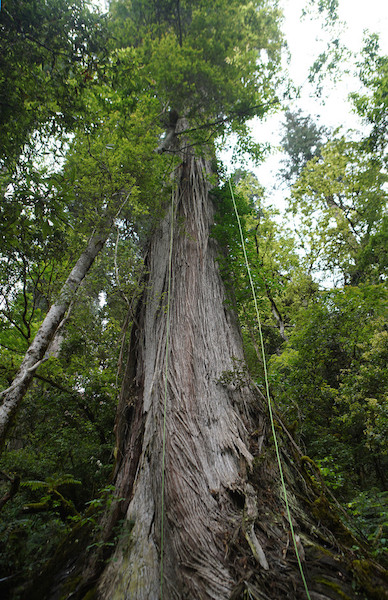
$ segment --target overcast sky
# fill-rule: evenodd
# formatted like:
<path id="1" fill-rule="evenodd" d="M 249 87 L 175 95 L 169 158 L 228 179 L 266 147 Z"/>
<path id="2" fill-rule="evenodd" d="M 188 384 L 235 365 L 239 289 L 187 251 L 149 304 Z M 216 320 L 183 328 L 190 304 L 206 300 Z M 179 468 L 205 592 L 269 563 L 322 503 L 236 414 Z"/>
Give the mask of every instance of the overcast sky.
<path id="1" fill-rule="evenodd" d="M 318 21 L 307 18 L 301 19 L 302 10 L 309 0 L 280 0 L 280 5 L 284 13 L 284 21 L 283 28 L 291 55 L 290 74 L 296 85 L 301 86 L 301 97 L 291 105 L 292 110 L 302 109 L 304 113 L 319 117 L 320 123 L 333 128 L 340 127 L 360 129 L 361 124 L 356 115 L 352 114 L 352 108 L 347 99 L 348 94 L 359 85 L 357 79 L 347 77 L 340 83 L 332 84 L 328 81 L 324 93 L 324 102 L 314 97 L 314 89 L 306 83 L 310 67 L 318 56 L 326 48 L 327 40 Z M 388 54 L 388 0 L 339 0 L 339 18 L 345 25 L 340 38 L 353 53 L 361 50 L 365 30 L 379 33 L 382 52 Z M 262 184 L 267 188 L 271 203 L 282 205 L 282 193 L 273 189 L 281 155 L 275 152 L 263 165 L 255 170 Z M 275 147 L 280 144 L 282 115 L 278 114 L 264 122 L 255 121 L 254 132 L 257 141 L 270 143 Z M 97 5 L 106 6 L 106 0 L 93 0 Z"/>
<path id="2" fill-rule="evenodd" d="M 326 47 L 327 39 L 318 22 L 307 18 L 302 19 L 301 14 L 307 0 L 279 0 L 285 15 L 283 27 L 291 55 L 290 74 L 296 84 L 302 86 L 300 99 L 291 104 L 292 110 L 302 109 L 304 113 L 319 117 L 320 123 L 334 128 L 341 127 L 359 129 L 363 126 L 352 110 L 352 105 L 347 101 L 348 94 L 359 86 L 357 78 L 347 77 L 340 83 L 333 84 L 328 81 L 323 94 L 323 100 L 314 97 L 314 89 L 306 83 L 310 67 L 320 53 Z M 341 39 L 353 53 L 359 52 L 363 44 L 364 30 L 380 33 L 381 51 L 388 54 L 388 0 L 339 0 L 339 17 L 344 23 Z M 275 152 L 262 166 L 255 170 L 262 184 L 267 188 L 270 202 L 275 205 L 283 206 L 284 191 L 273 189 L 276 182 L 276 173 L 279 168 L 280 154 Z M 280 126 L 284 117 L 277 115 L 262 123 L 257 121 L 254 126 L 256 141 L 269 142 L 275 146 L 280 143 Z"/>

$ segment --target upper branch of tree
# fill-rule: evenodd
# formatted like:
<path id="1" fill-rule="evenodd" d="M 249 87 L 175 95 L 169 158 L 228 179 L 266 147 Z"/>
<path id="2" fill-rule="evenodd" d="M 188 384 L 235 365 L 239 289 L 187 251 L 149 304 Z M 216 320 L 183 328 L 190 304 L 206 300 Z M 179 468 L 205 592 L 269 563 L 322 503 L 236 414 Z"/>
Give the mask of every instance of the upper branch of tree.
<path id="1" fill-rule="evenodd" d="M 180 132 L 176 133 L 177 136 L 186 135 L 190 133 L 210 128 L 216 126 L 216 128 L 225 124 L 231 122 L 237 118 L 241 119 L 248 116 L 256 110 L 279 104 L 282 102 L 277 98 L 271 101 L 250 107 L 244 110 L 234 111 L 230 112 L 229 115 L 220 118 L 210 122 L 204 123 L 195 127 L 184 130 Z M 251 117 L 255 116 L 253 113 Z"/>

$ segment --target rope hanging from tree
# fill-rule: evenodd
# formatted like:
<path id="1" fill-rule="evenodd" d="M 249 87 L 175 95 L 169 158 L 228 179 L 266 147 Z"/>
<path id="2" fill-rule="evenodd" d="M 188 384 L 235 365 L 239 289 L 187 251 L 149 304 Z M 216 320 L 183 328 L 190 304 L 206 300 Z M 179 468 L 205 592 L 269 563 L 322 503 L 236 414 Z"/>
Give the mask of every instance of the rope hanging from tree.
<path id="1" fill-rule="evenodd" d="M 165 479 L 165 464 L 166 442 L 166 426 L 167 404 L 168 382 L 169 352 L 170 322 L 170 304 L 171 292 L 172 270 L 172 254 L 173 244 L 174 222 L 174 188 L 171 197 L 171 211 L 170 236 L 168 266 L 168 282 L 167 297 L 166 320 L 166 342 L 165 365 L 164 405 L 163 410 L 162 452 L 162 474 L 161 497 L 161 549 L 160 572 L 160 598 L 163 600 L 163 577 L 164 555 L 164 501 Z"/>
<path id="2" fill-rule="evenodd" d="M 301 576 L 308 600 L 311 600 L 299 553 L 297 541 L 292 521 L 284 475 L 276 433 L 272 406 L 270 397 L 268 373 L 264 345 L 261 322 L 258 306 L 257 299 L 250 268 L 241 224 L 230 179 L 229 180 L 229 185 L 235 213 L 239 229 L 244 257 L 253 297 L 259 332 L 261 349 L 263 360 L 266 394 L 271 425 L 279 471 L 289 525 L 298 564 Z M 165 471 L 166 437 L 167 400 L 168 388 L 169 348 L 170 326 L 170 308 L 172 273 L 172 259 L 174 224 L 174 190 L 172 191 L 171 208 L 170 235 L 168 265 L 168 281 L 167 296 L 166 319 L 166 342 L 165 365 L 164 401 L 163 414 L 162 445 L 162 474 L 161 497 L 161 538 L 160 581 L 160 598 L 163 600 L 164 534 L 164 513 Z"/>
<path id="3" fill-rule="evenodd" d="M 265 380 L 266 396 L 267 400 L 272 432 L 281 481 L 284 497 L 287 515 L 294 547 L 301 576 L 308 600 L 311 600 L 299 553 L 298 546 L 294 530 L 288 499 L 280 453 L 276 433 L 269 388 L 269 383 L 267 367 L 262 329 L 256 294 L 253 282 L 250 268 L 241 224 L 230 179 L 229 180 L 229 185 L 233 204 L 239 229 L 244 257 L 253 297 L 259 333 Z"/>

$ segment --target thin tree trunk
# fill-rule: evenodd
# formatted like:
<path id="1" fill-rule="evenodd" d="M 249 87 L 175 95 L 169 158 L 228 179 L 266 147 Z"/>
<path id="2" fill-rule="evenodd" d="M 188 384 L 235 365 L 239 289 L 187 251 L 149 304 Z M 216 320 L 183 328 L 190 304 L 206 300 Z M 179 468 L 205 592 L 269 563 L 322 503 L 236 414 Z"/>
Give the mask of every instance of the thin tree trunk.
<path id="1" fill-rule="evenodd" d="M 265 285 L 267 296 L 270 301 L 271 307 L 271 311 L 273 315 L 279 331 L 281 337 L 284 341 L 288 343 L 289 339 L 285 331 L 285 324 L 282 316 L 273 298 L 268 285 L 265 281 Z"/>
<path id="2" fill-rule="evenodd" d="M 1 498 L 0 499 L 0 511 L 2 510 L 6 503 L 14 497 L 17 493 L 19 489 L 20 485 L 20 476 L 15 476 L 13 479 L 9 476 L 3 473 L 0 475 L 3 475 L 2 479 L 6 479 L 10 481 L 10 488 L 8 492 Z"/>
<path id="3" fill-rule="evenodd" d="M 10 387 L 1 394 L 3 401 L 0 407 L 0 452 L 3 447 L 9 430 L 23 398 L 33 380 L 35 371 L 42 362 L 58 328 L 63 320 L 74 296 L 81 282 L 88 272 L 96 257 L 103 247 L 110 231 L 110 224 L 102 231 L 92 235 L 86 247 L 80 256 L 63 286 L 58 299 L 51 307 L 41 325 L 34 339 L 26 353 L 19 369 Z"/>

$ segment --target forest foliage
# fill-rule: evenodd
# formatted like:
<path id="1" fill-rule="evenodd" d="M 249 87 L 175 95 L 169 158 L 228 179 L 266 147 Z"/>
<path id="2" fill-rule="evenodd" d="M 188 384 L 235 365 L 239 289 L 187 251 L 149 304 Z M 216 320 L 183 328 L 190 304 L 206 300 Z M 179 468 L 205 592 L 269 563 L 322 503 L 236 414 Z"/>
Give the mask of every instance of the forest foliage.
<path id="1" fill-rule="evenodd" d="M 63 535 L 113 499 L 109 479 L 115 459 L 113 431 L 115 409 L 136 305 L 144 280 L 143 258 L 149 237 L 164 212 L 171 188 L 170 173 L 177 160 L 172 153 L 157 151 L 179 115 L 188 119 L 198 149 L 213 139 L 220 147 L 231 133 L 238 135 L 238 152 L 260 158 L 264 151 L 252 138 L 245 120 L 276 109 L 285 111 L 283 147 L 288 156 L 278 177 L 288 189 L 289 205 L 281 225 L 278 211 L 270 205 L 266 192 L 253 173 L 238 168 L 232 177 L 254 283 L 258 292 L 274 407 L 301 447 L 318 465 L 324 478 L 379 558 L 388 549 L 388 399 L 387 256 L 388 241 L 386 140 L 388 59 L 380 53 L 377 36 L 368 37 L 358 59 L 358 73 L 364 92 L 351 94 L 355 109 L 365 122 L 364 134 L 357 141 L 346 131 L 331 131 L 300 112 L 291 112 L 280 96 L 281 16 L 274 2 L 191 2 L 111 1 L 109 15 L 101 15 L 84 2 L 7 0 L 0 14 L 1 46 L 0 69 L 0 286 L 0 388 L 9 387 L 28 347 L 84 245 L 110 206 L 123 207 L 104 248 L 71 304 L 66 321 L 34 377 L 1 459 L 0 585 L 17 599 L 19 587 L 44 564 Z M 260 389 L 263 385 L 263 358 L 259 349 L 257 325 L 228 185 L 220 161 L 213 160 L 219 175 L 212 192 L 216 219 L 212 234 L 220 248 L 219 263 L 231 305 L 239 316 L 248 366 Z M 255 68 L 258 48 L 263 58 L 262 69 Z"/>

